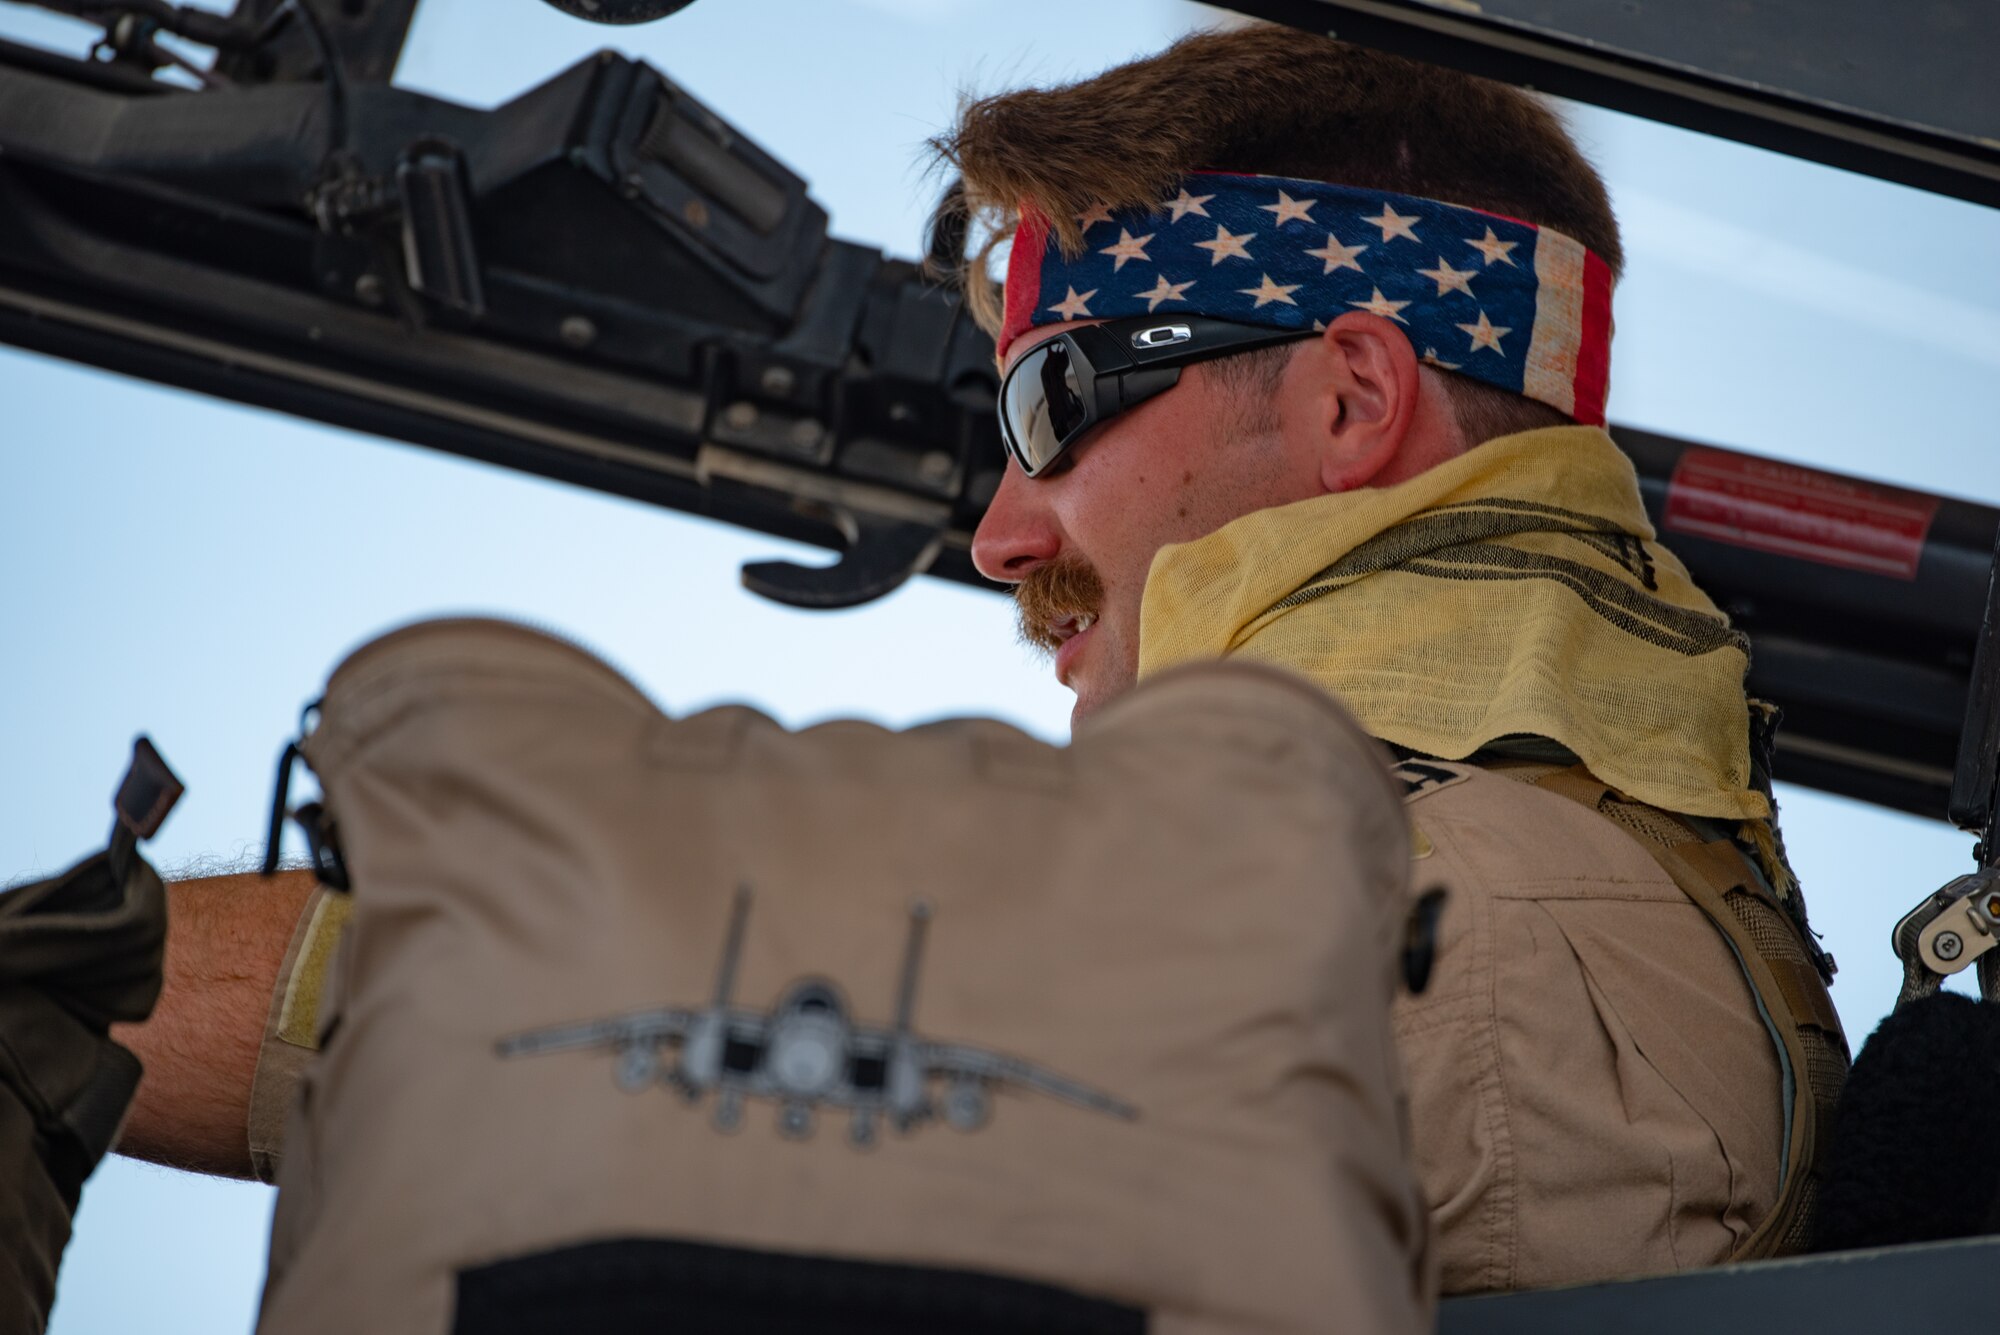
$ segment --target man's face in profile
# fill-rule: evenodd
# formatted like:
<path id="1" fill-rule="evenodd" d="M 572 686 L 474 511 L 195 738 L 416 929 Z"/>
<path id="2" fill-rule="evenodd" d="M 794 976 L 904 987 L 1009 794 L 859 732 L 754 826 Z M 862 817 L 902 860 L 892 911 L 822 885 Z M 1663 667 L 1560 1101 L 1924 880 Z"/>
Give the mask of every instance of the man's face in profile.
<path id="1" fill-rule="evenodd" d="M 1185 367 L 1175 387 L 1101 424 L 1072 446 L 1055 469 L 1030 480 L 1011 462 L 972 544 L 974 562 L 989 578 L 1015 584 L 1023 640 L 1052 654 L 1057 678 L 1076 693 L 1073 721 L 1132 686 L 1138 670 L 1141 597 L 1154 555 L 1165 545 L 1196 539 L 1245 514 L 1318 493 L 1318 461 L 1303 451 L 1286 449 L 1277 427 L 1276 404 L 1210 364 Z M 1024 352 L 1070 325 L 1029 329 L 1004 350 L 1003 372 Z"/>

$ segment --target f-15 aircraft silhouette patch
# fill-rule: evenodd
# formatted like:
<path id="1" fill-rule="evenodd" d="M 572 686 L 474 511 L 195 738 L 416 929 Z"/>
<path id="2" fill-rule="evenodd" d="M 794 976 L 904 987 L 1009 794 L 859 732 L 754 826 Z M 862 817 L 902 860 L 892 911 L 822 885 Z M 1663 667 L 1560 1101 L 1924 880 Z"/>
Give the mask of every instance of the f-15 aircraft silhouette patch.
<path id="1" fill-rule="evenodd" d="M 913 1032 L 912 1019 L 924 937 L 932 915 L 927 903 L 913 903 L 894 1022 L 887 1027 L 855 1023 L 840 990 L 822 977 L 795 981 L 768 1013 L 732 1006 L 732 993 L 750 905 L 750 889 L 743 885 L 736 892 L 716 985 L 708 1006 L 698 1009 L 668 1006 L 521 1033 L 498 1040 L 496 1052 L 503 1059 L 582 1049 L 610 1050 L 617 1087 L 636 1094 L 656 1085 L 679 1091 L 690 1104 L 714 1093 L 713 1125 L 729 1133 L 741 1127 L 747 1098 L 776 1100 L 779 1132 L 793 1139 L 808 1137 L 821 1107 L 849 1113 L 849 1141 L 861 1148 L 876 1143 L 883 1123 L 905 1135 L 935 1118 L 962 1132 L 976 1131 L 990 1121 L 994 1089 L 1007 1085 L 1047 1095 L 1078 1107 L 1129 1120 L 1139 1115 L 1132 1105 L 1034 1063 L 970 1044 L 934 1040 Z"/>

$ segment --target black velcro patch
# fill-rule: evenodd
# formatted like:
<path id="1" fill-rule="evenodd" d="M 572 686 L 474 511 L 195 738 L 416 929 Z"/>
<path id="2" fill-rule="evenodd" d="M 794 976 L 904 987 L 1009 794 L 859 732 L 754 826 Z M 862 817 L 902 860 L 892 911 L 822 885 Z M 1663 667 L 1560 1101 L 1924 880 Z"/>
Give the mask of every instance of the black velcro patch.
<path id="1" fill-rule="evenodd" d="M 583 1243 L 461 1270 L 457 1276 L 453 1335 L 650 1335 L 671 1329 L 678 1335 L 1020 1335 L 1145 1335 L 1150 1323 L 1144 1310 L 1017 1278 L 931 1267 L 769 1252 L 662 1238 L 627 1238 Z"/>

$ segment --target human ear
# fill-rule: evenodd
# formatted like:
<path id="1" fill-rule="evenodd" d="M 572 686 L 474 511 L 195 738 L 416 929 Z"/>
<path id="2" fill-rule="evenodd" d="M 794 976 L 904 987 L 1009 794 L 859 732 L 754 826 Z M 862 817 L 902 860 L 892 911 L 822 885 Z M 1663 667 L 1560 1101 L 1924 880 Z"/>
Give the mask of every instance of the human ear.
<path id="1" fill-rule="evenodd" d="M 1368 485 L 1398 459 L 1412 431 L 1418 408 L 1419 368 L 1414 349 L 1401 328 L 1384 315 L 1352 310 L 1329 323 L 1307 359 L 1314 364 L 1316 396 L 1312 414 L 1321 485 L 1329 492 L 1344 492 Z"/>

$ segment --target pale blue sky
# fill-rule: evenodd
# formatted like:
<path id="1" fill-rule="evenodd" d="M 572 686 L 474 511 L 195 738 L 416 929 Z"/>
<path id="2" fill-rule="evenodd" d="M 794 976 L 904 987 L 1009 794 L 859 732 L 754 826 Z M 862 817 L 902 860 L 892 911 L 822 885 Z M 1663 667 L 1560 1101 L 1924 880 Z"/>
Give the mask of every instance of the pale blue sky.
<path id="1" fill-rule="evenodd" d="M 1005 602 L 924 580 L 873 607 L 837 614 L 790 613 L 741 594 L 735 568 L 785 545 L 690 518 L 0 349 L 0 779 L 0 880 L 68 863 L 104 837 L 109 792 L 134 732 L 150 731 L 191 789 L 154 852 L 168 866 L 256 850 L 276 752 L 339 654 L 392 623 L 448 611 L 489 611 L 555 626 L 601 650 L 676 713 L 724 699 L 751 701 L 790 723 L 853 714 L 898 724 L 951 713 L 997 714 L 1051 738 L 1065 735 L 1069 698 L 1013 639 Z M 1628 233 L 1629 274 L 1618 295 L 1613 420 L 1997 503 L 2000 473 L 1989 460 L 2000 395 L 2000 226 L 1993 213 L 1601 112 L 1578 112 L 1577 132 L 1607 174 Z M 650 29 L 596 29 L 527 0 L 426 0 L 401 75 L 406 84 L 475 104 L 500 102 L 607 44 L 651 60 L 808 177 L 839 234 L 912 255 L 936 184 L 921 173 L 919 145 L 948 119 L 958 91 L 1079 75 L 1160 45 L 1204 16 L 1177 0 L 706 0 Z M 90 1185 L 61 1283 L 55 1335 L 247 1331 L 254 1311 L 270 1193 L 111 1160 Z M 1857 1042 L 1894 997 L 1888 926 L 1921 895 L 1969 865 L 1969 840 L 1934 824 L 1786 789 L 1787 832 L 1823 933 L 1844 967 L 1834 994 Z M 0 4 L 0 34 L 63 37 L 75 28 Z"/>

